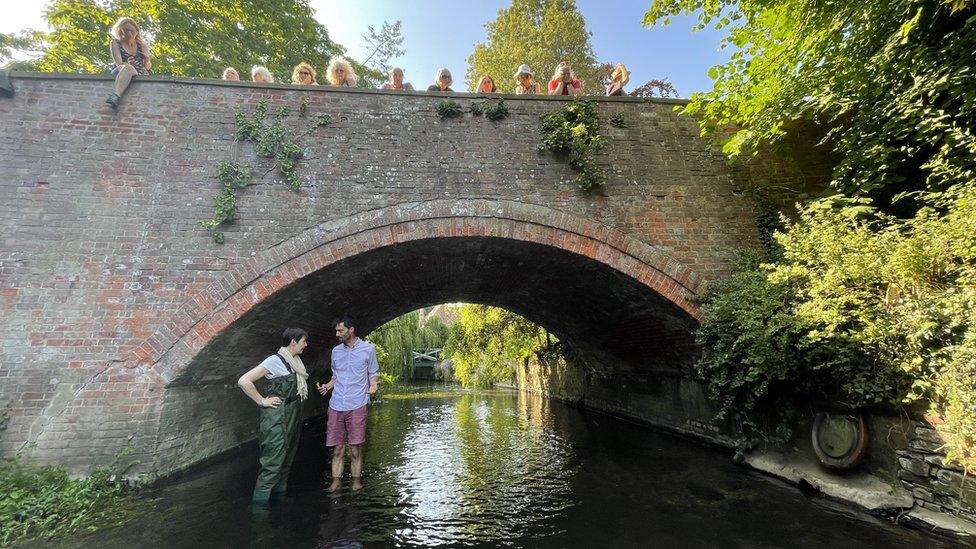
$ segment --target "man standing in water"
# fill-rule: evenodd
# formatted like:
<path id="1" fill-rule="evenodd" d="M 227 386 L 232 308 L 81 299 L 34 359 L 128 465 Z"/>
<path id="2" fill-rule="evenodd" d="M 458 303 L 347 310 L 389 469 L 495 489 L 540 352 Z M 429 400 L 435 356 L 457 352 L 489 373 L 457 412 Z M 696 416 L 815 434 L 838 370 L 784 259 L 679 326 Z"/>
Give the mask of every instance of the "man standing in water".
<path id="1" fill-rule="evenodd" d="M 378 387 L 379 371 L 375 348 L 356 336 L 354 320 L 348 317 L 344 317 L 335 323 L 336 336 L 340 343 L 332 350 L 331 359 L 333 377 L 326 385 L 317 384 L 318 391 L 324 396 L 334 387 L 328 410 L 326 445 L 333 448 L 332 467 L 332 480 L 329 490 L 334 492 L 339 488 L 344 469 L 344 453 L 348 446 L 352 479 L 351 489 L 356 490 L 362 488 L 361 476 L 363 459 L 362 445 L 365 441 L 367 411 L 370 395 L 375 394 Z"/>
<path id="2" fill-rule="evenodd" d="M 307 334 L 303 329 L 288 328 L 282 334 L 282 346 L 277 353 L 266 358 L 263 362 L 240 377 L 238 384 L 245 394 L 261 407 L 259 430 L 259 439 L 261 451 L 260 462 L 261 467 L 251 501 L 257 504 L 268 504 L 272 496 L 284 496 L 287 488 L 288 474 L 298 446 L 301 423 L 301 401 L 308 397 L 307 371 L 299 356 L 307 345 Z M 267 380 L 267 397 L 262 397 L 254 383 L 262 378 Z"/>

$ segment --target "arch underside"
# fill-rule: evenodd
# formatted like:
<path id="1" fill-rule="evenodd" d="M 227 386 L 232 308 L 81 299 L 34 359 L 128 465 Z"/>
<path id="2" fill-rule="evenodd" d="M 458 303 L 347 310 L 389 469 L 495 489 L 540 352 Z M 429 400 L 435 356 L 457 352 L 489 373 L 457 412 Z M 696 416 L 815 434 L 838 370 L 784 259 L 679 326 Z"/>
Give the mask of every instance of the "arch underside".
<path id="1" fill-rule="evenodd" d="M 697 322 L 687 312 L 648 286 L 593 258 L 536 242 L 487 236 L 421 238 L 361 252 L 314 271 L 261 301 L 210 340 L 169 386 L 195 386 L 228 383 L 272 351 L 283 328 L 296 325 L 309 331 L 311 342 L 305 358 L 313 371 L 325 369 L 327 352 L 334 344 L 331 321 L 345 313 L 355 317 L 363 335 L 389 320 L 420 307 L 449 302 L 481 303 L 507 308 L 547 328 L 574 350 L 602 362 L 611 361 L 619 367 L 646 370 L 675 370 L 688 364 L 696 349 L 692 333 Z"/>

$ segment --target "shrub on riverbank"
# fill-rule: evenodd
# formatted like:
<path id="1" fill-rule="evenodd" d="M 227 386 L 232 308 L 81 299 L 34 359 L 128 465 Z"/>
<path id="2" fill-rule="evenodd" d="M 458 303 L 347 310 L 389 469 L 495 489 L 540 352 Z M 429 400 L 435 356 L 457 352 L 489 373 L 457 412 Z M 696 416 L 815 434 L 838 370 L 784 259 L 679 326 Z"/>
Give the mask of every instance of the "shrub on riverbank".
<path id="1" fill-rule="evenodd" d="M 135 512 L 138 502 L 128 492 L 125 484 L 116 480 L 127 467 L 119 466 L 124 462 L 126 454 L 120 454 L 110 467 L 94 471 L 88 478 L 71 479 L 63 467 L 32 465 L 17 457 L 0 459 L 0 545 L 8 546 L 20 540 L 31 539 L 50 540 L 109 526 L 120 525 Z"/>
<path id="2" fill-rule="evenodd" d="M 933 413 L 946 418 L 944 434 L 950 456 L 973 470 L 976 465 L 976 236 L 976 184 L 969 184 L 930 199 L 914 218 L 904 221 L 857 206 L 822 200 L 805 207 L 799 220 L 787 223 L 775 237 L 782 250 L 778 261 L 764 264 L 754 262 L 735 275 L 714 285 L 704 300 L 705 317 L 697 336 L 705 348 L 697 370 L 720 407 L 720 414 L 733 418 L 746 437 L 781 440 L 789 434 L 787 426 L 798 404 L 813 399 L 831 400 L 853 407 L 879 406 L 891 409 L 923 399 L 930 401 Z"/>

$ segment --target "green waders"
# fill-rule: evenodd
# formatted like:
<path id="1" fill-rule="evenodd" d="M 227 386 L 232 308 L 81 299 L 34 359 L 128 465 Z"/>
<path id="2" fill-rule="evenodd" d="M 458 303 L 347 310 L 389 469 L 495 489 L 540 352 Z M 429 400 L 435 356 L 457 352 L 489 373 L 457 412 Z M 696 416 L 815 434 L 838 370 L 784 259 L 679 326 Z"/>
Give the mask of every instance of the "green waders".
<path id="1" fill-rule="evenodd" d="M 301 400 L 297 394 L 296 374 L 294 372 L 268 381 L 267 396 L 279 396 L 284 403 L 275 408 L 262 408 L 260 413 L 259 440 L 261 452 L 260 461 L 260 469 L 253 495 L 253 501 L 263 503 L 269 501 L 271 495 L 284 495 L 287 487 L 288 475 L 299 443 L 301 418 Z"/>

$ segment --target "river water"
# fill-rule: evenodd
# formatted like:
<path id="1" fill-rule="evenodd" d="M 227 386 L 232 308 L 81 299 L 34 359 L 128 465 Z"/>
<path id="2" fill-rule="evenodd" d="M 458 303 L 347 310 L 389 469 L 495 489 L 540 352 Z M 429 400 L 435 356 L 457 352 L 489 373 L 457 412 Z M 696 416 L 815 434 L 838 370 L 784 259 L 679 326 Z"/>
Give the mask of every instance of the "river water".
<path id="1" fill-rule="evenodd" d="M 816 498 L 806 498 L 796 489 L 731 463 L 728 454 L 594 412 L 578 410 L 540 397 L 506 390 L 470 391 L 438 388 L 409 388 L 381 396 L 371 405 L 365 451 L 364 489 L 352 493 L 347 480 L 339 492 L 328 494 L 329 462 L 324 446 L 324 424 L 314 423 L 306 428 L 290 481 L 293 497 L 268 509 L 252 508 L 249 500 L 256 473 L 256 451 L 240 453 L 152 492 L 154 512 L 122 527 L 67 541 L 67 547 L 446 547 L 450 546 L 565 547 L 785 547 L 793 548 L 946 547 L 950 544 Z"/>

